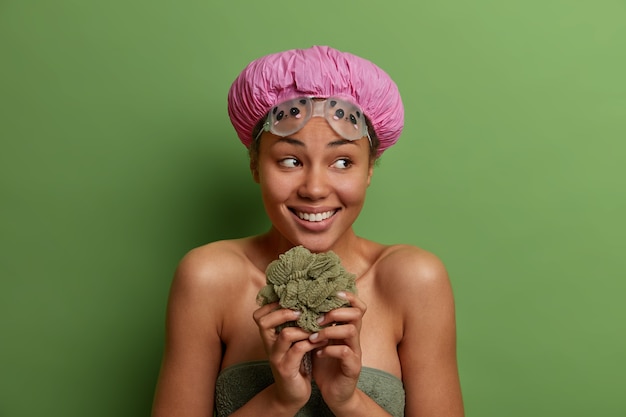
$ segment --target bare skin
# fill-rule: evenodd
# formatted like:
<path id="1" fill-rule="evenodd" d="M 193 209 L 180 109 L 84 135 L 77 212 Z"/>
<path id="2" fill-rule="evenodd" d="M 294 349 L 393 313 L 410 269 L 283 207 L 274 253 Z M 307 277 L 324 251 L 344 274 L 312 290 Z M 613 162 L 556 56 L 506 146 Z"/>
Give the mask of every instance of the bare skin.
<path id="1" fill-rule="evenodd" d="M 386 412 L 356 387 L 361 368 L 370 367 L 385 371 L 402 379 L 406 392 L 406 416 L 464 416 L 457 369 L 453 295 L 445 268 L 434 255 L 415 247 L 404 245 L 386 246 L 358 237 L 351 226 L 361 210 L 373 171 L 366 140 L 343 142 L 322 118 L 312 118 L 303 129 L 286 140 L 267 133 L 263 135 L 257 165 L 251 167 L 254 180 L 260 184 L 266 210 L 273 226 L 265 235 L 212 243 L 193 250 L 181 261 L 172 285 L 168 309 L 165 352 L 154 402 L 153 416 L 211 416 L 213 411 L 215 383 L 218 373 L 231 365 L 254 360 L 269 360 L 275 382 L 236 412 L 234 416 L 292 416 L 309 400 L 311 376 L 301 371 L 301 360 L 305 353 L 313 352 L 313 375 L 327 404 L 336 416 L 387 416 Z M 344 294 L 352 306 L 327 313 L 322 324 L 338 323 L 313 335 L 293 327 L 276 335 L 274 327 L 297 317 L 295 312 L 270 305 L 259 308 L 255 296 L 265 284 L 265 267 L 282 253 L 298 243 L 316 252 L 332 250 L 339 255 L 345 268 L 357 276 L 358 295 Z M 302 212 L 331 214 L 327 220 L 313 222 L 302 219 Z"/>

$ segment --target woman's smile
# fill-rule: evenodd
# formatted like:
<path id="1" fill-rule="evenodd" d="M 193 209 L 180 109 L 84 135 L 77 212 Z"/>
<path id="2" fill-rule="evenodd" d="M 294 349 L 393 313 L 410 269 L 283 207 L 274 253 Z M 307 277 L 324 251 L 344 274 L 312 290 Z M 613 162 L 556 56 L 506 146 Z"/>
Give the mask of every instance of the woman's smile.
<path id="1" fill-rule="evenodd" d="M 307 210 L 296 210 L 290 209 L 294 216 L 295 222 L 298 226 L 298 228 L 307 233 L 311 233 L 319 234 L 330 230 L 336 219 L 336 215 L 339 213 L 340 209 L 319 211 Z"/>
<path id="2" fill-rule="evenodd" d="M 320 212 L 307 212 L 295 210 L 292 210 L 296 215 L 300 219 L 309 222 L 320 222 L 330 218 L 339 210 L 331 210 Z"/>

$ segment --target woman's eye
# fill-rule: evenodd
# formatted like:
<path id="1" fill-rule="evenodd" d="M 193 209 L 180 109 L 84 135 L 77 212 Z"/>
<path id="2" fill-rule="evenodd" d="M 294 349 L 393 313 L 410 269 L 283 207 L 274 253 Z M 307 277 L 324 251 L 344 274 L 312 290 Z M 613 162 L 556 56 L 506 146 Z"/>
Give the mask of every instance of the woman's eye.
<path id="1" fill-rule="evenodd" d="M 352 165 L 352 161 L 351 160 L 346 158 L 341 158 L 343 159 L 338 159 L 338 160 L 334 162 L 332 166 L 339 169 L 344 169 L 348 168 Z"/>
<path id="2" fill-rule="evenodd" d="M 294 168 L 300 166 L 300 162 L 295 158 L 286 158 L 281 160 L 280 159 L 279 163 L 281 166 L 289 168 Z"/>

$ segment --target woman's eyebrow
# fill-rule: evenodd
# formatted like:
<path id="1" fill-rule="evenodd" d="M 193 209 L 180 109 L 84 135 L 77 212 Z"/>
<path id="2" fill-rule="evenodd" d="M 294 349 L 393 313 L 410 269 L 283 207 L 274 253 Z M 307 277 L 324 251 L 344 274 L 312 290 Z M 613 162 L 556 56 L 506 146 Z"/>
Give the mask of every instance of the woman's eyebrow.
<path id="1" fill-rule="evenodd" d="M 357 144 L 355 140 L 341 139 L 338 140 L 332 141 L 327 144 L 327 147 L 336 147 L 346 144 L 358 145 Z"/>
<path id="2" fill-rule="evenodd" d="M 305 143 L 304 142 L 297 139 L 295 139 L 287 137 L 281 137 L 274 143 L 280 143 L 282 142 L 297 146 L 306 147 Z"/>
<path id="3" fill-rule="evenodd" d="M 274 143 L 285 143 L 296 146 L 306 147 L 305 142 L 298 139 L 287 137 L 281 137 Z M 354 140 L 343 139 L 339 139 L 329 142 L 326 146 L 329 148 L 333 148 L 347 144 L 357 145 L 356 141 Z"/>

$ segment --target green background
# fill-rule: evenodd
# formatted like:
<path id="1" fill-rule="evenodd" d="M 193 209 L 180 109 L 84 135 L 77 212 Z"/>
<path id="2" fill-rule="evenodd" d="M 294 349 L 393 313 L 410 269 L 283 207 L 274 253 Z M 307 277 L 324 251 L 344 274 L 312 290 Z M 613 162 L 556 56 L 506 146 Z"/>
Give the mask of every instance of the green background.
<path id="1" fill-rule="evenodd" d="M 626 265 L 624 251 L 626 200 L 626 3 L 616 0 L 446 1 L 276 2 L 203 0 L 50 1 L 0 0 L 0 416 L 148 416 L 163 343 L 163 320 L 168 287 L 176 264 L 186 251 L 205 242 L 262 232 L 268 228 L 256 185 L 250 179 L 244 147 L 237 140 L 226 113 L 226 92 L 235 76 L 253 58 L 279 50 L 325 44 L 369 58 L 391 74 L 401 88 L 406 108 L 406 126 L 399 143 L 385 154 L 377 167 L 365 209 L 356 225 L 359 234 L 385 243 L 406 242 L 437 253 L 449 268 L 457 302 L 460 371 L 468 416 L 626 416 Z"/>

